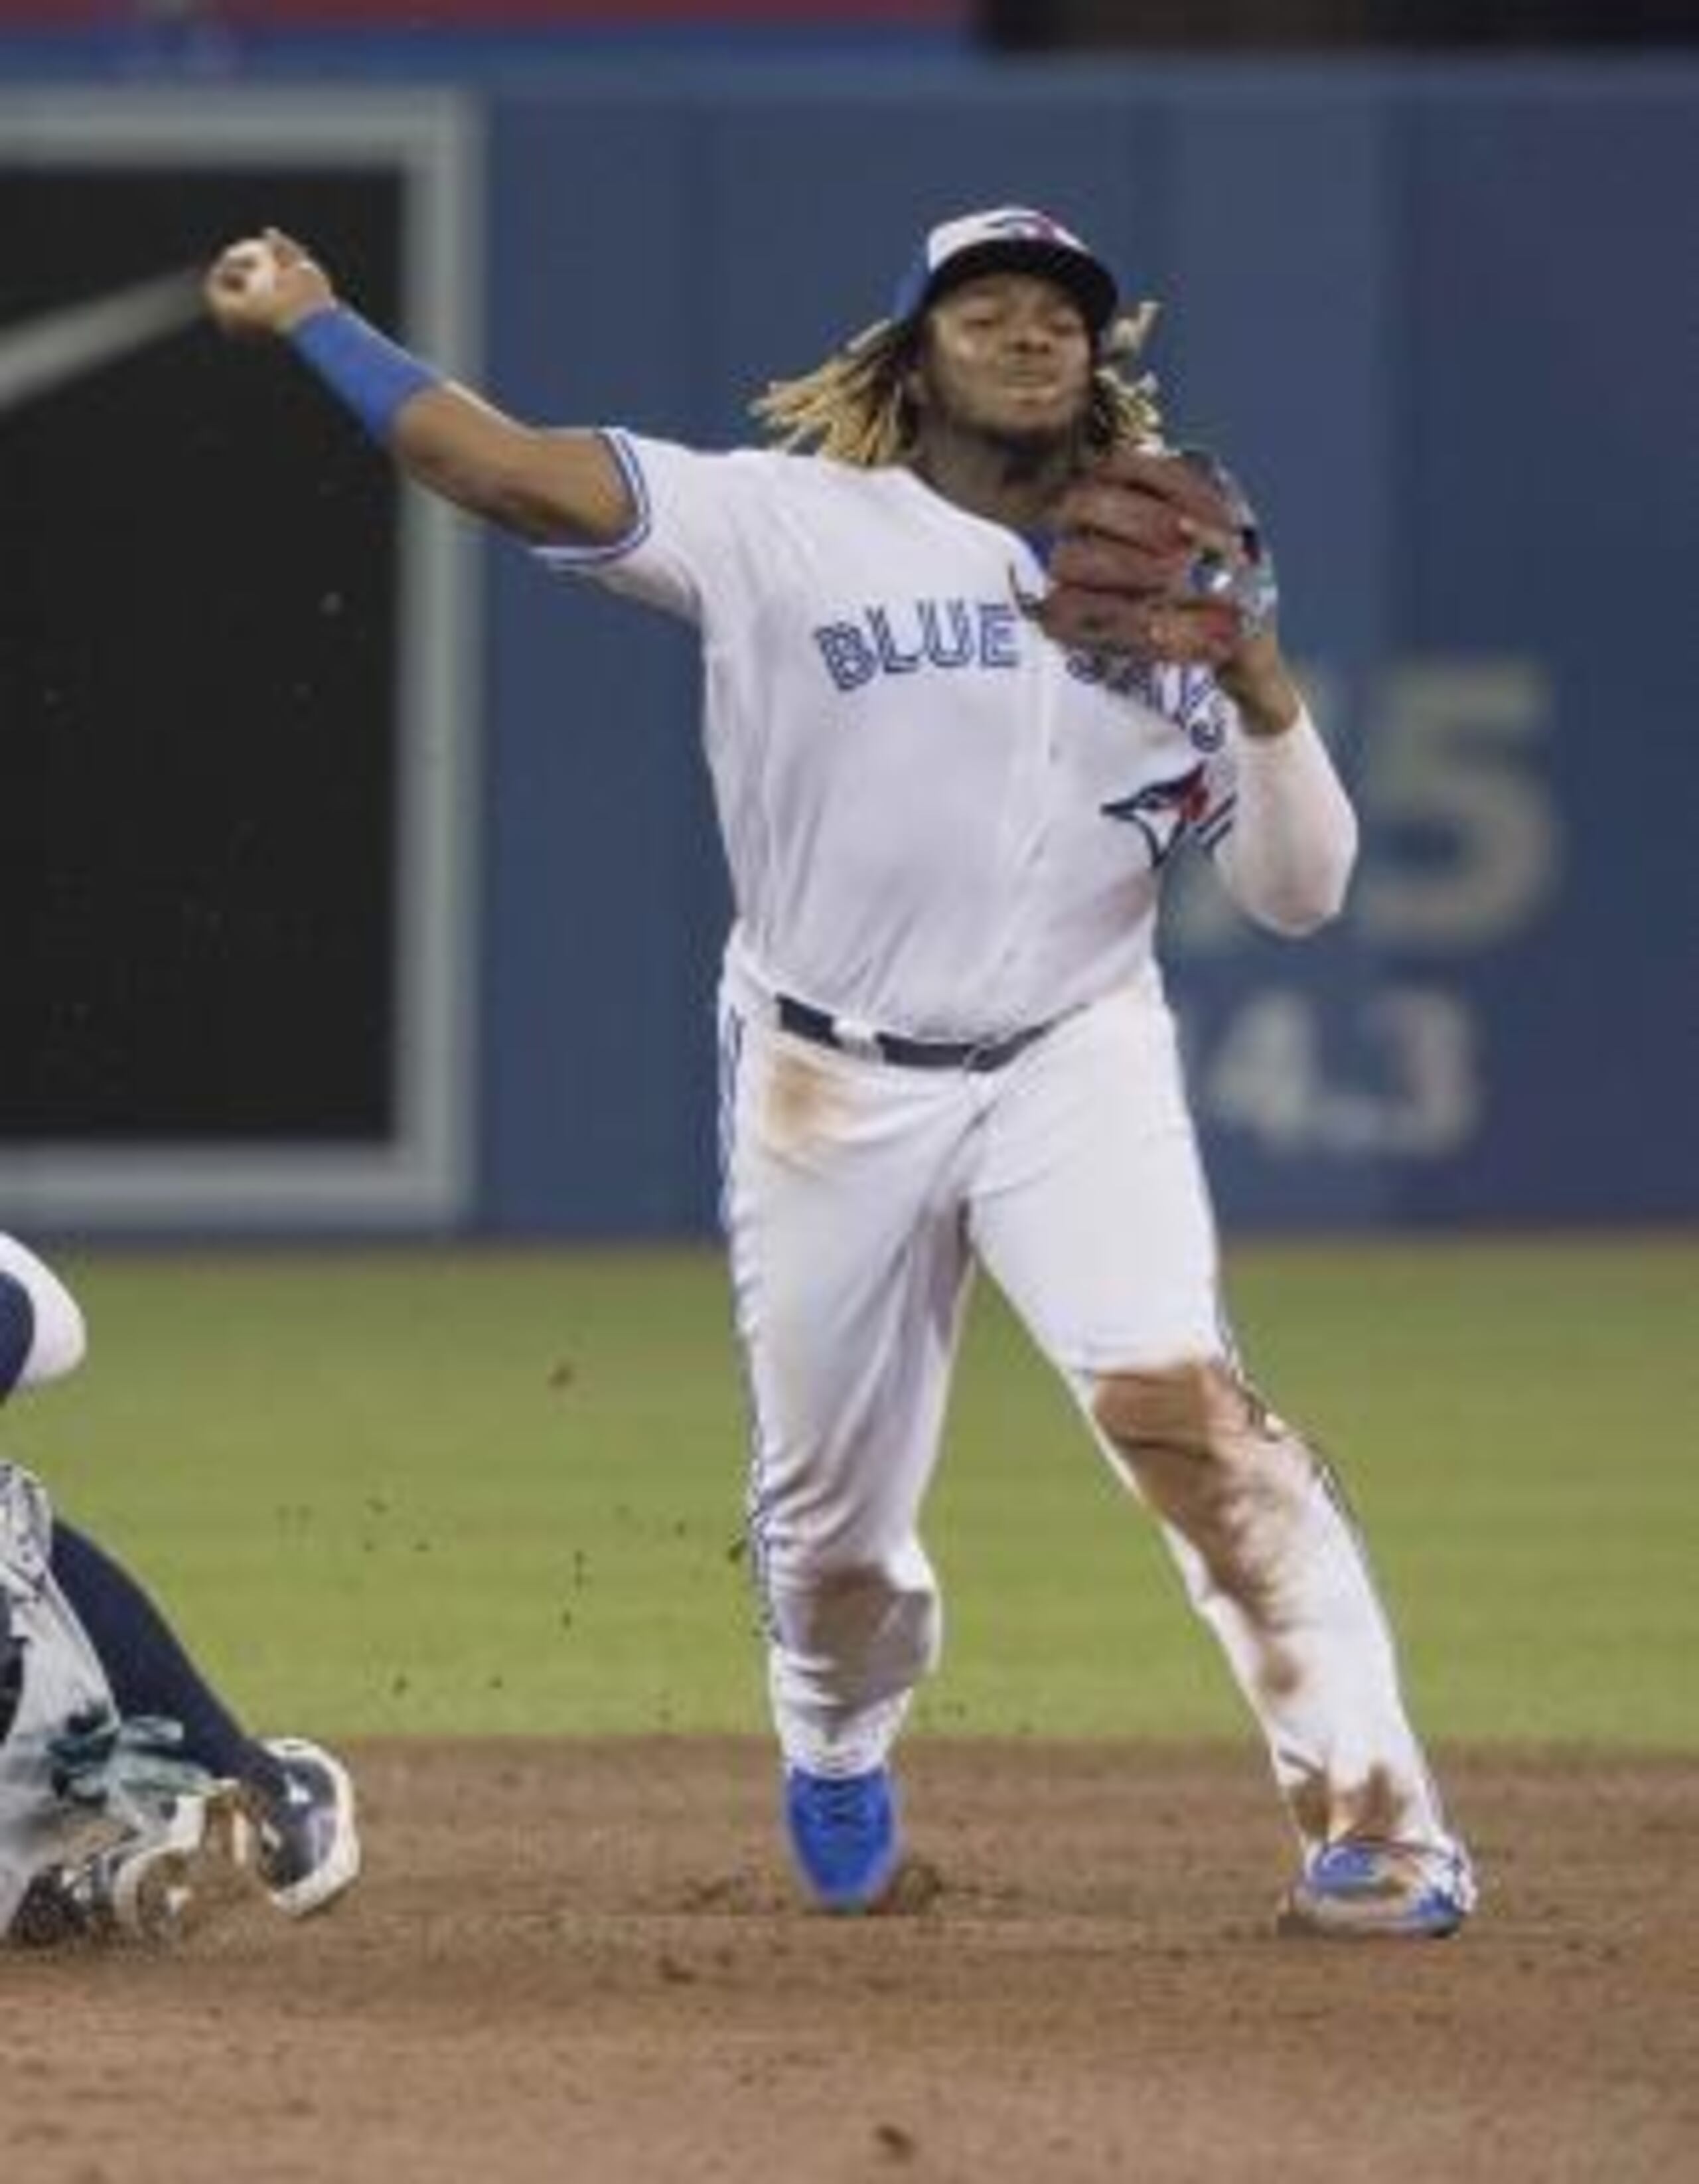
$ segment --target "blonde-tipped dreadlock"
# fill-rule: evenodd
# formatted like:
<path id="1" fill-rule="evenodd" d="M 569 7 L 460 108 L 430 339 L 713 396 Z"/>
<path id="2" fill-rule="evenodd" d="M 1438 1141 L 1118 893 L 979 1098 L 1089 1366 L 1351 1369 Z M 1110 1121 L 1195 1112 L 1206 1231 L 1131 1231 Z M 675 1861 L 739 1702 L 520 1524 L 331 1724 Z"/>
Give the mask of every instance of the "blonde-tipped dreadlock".
<path id="1" fill-rule="evenodd" d="M 857 467 L 874 468 L 906 462 L 916 450 L 916 420 L 904 385 L 916 354 L 919 331 L 913 321 L 881 320 L 867 327 L 807 375 L 772 382 L 750 405 L 751 412 L 786 449 L 812 453 Z M 1117 444 L 1150 446 L 1161 443 L 1155 376 L 1147 373 L 1134 382 L 1122 377 L 1121 367 L 1136 356 L 1147 337 L 1159 307 L 1148 301 L 1111 326 L 1100 343 L 1099 364 L 1094 372 L 1086 428 L 1087 443 L 1099 451 Z"/>

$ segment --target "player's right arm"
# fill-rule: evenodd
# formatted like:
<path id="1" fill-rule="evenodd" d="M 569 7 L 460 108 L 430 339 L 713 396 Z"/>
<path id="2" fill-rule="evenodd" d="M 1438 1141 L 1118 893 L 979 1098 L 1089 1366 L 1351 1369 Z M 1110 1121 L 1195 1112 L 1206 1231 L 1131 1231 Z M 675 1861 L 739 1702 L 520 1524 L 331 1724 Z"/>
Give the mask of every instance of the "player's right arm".
<path id="1" fill-rule="evenodd" d="M 427 489 L 531 542 L 561 545 L 610 545 L 628 535 L 637 515 L 625 475 L 600 435 L 585 431 L 543 430 L 522 424 L 396 348 L 339 304 L 329 277 L 302 246 L 275 229 L 226 249 L 209 272 L 204 288 L 209 311 L 223 332 L 237 338 L 273 337 L 289 341 L 387 447 L 402 470 Z"/>

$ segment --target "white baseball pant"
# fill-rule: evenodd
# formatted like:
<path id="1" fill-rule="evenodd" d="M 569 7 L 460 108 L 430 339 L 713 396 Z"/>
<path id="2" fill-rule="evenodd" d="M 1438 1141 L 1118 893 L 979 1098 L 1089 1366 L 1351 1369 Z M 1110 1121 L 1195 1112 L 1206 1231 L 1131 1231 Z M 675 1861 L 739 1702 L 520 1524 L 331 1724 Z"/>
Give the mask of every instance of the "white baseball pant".
<path id="1" fill-rule="evenodd" d="M 772 999 L 733 961 L 721 991 L 723 1213 L 752 1412 L 749 1536 L 768 1639 L 770 1700 L 785 1760 L 820 1774 L 857 1773 L 881 1762 L 941 1643 L 940 1599 L 919 1532 L 972 1268 L 983 1264 L 1071 1388 L 1117 1474 L 1150 1505 L 1263 1731 L 1299 1834 L 1308 1846 L 1360 1832 L 1447 1850 L 1452 1840 L 1401 1699 L 1393 1645 L 1356 1535 L 1324 1466 L 1240 1386 L 1220 1310 L 1216 1237 L 1168 1011 L 1156 975 L 1073 1015 L 996 1072 L 908 1069 L 818 1045 L 777 1028 Z"/>

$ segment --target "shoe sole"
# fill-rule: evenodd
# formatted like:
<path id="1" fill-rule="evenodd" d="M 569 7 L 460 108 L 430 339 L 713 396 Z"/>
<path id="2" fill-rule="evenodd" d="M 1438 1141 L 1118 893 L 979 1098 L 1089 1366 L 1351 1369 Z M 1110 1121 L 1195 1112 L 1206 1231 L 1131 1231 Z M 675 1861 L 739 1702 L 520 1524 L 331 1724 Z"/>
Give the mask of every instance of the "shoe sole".
<path id="1" fill-rule="evenodd" d="M 890 1867 L 870 1889 L 835 1899 L 822 1894 L 799 1866 L 798 1877 L 807 1896 L 809 1909 L 816 1914 L 840 1919 L 863 1917 L 909 1917 L 925 1914 L 944 1892 L 945 1885 L 939 1868 L 929 1860 L 898 1848 Z"/>
<path id="2" fill-rule="evenodd" d="M 1273 1931 L 1282 1939 L 1331 1942 L 1403 1942 L 1444 1940 L 1457 1933 L 1468 1914 L 1454 1905 L 1423 1910 L 1407 1904 L 1401 1909 L 1289 1897 L 1277 1908 Z"/>

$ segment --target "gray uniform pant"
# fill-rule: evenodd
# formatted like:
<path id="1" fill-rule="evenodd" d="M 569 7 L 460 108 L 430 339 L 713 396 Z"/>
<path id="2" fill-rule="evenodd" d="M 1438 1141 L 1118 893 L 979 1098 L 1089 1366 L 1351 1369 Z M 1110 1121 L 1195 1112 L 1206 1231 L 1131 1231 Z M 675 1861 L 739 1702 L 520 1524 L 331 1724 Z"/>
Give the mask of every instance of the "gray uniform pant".
<path id="1" fill-rule="evenodd" d="M 46 1868 L 75 1858 L 112 1832 L 109 1820 L 58 1799 L 52 1788 L 49 1744 L 72 1716 L 92 1708 L 111 1708 L 112 1695 L 107 1677 L 82 1625 L 51 1573 L 52 1515 L 47 1492 L 28 1472 L 0 1459 L 0 1583 L 13 1638 L 24 1643 L 22 1684 L 14 1715 L 0 1744 L 0 1937 L 4 1936 L 33 1877 Z"/>

